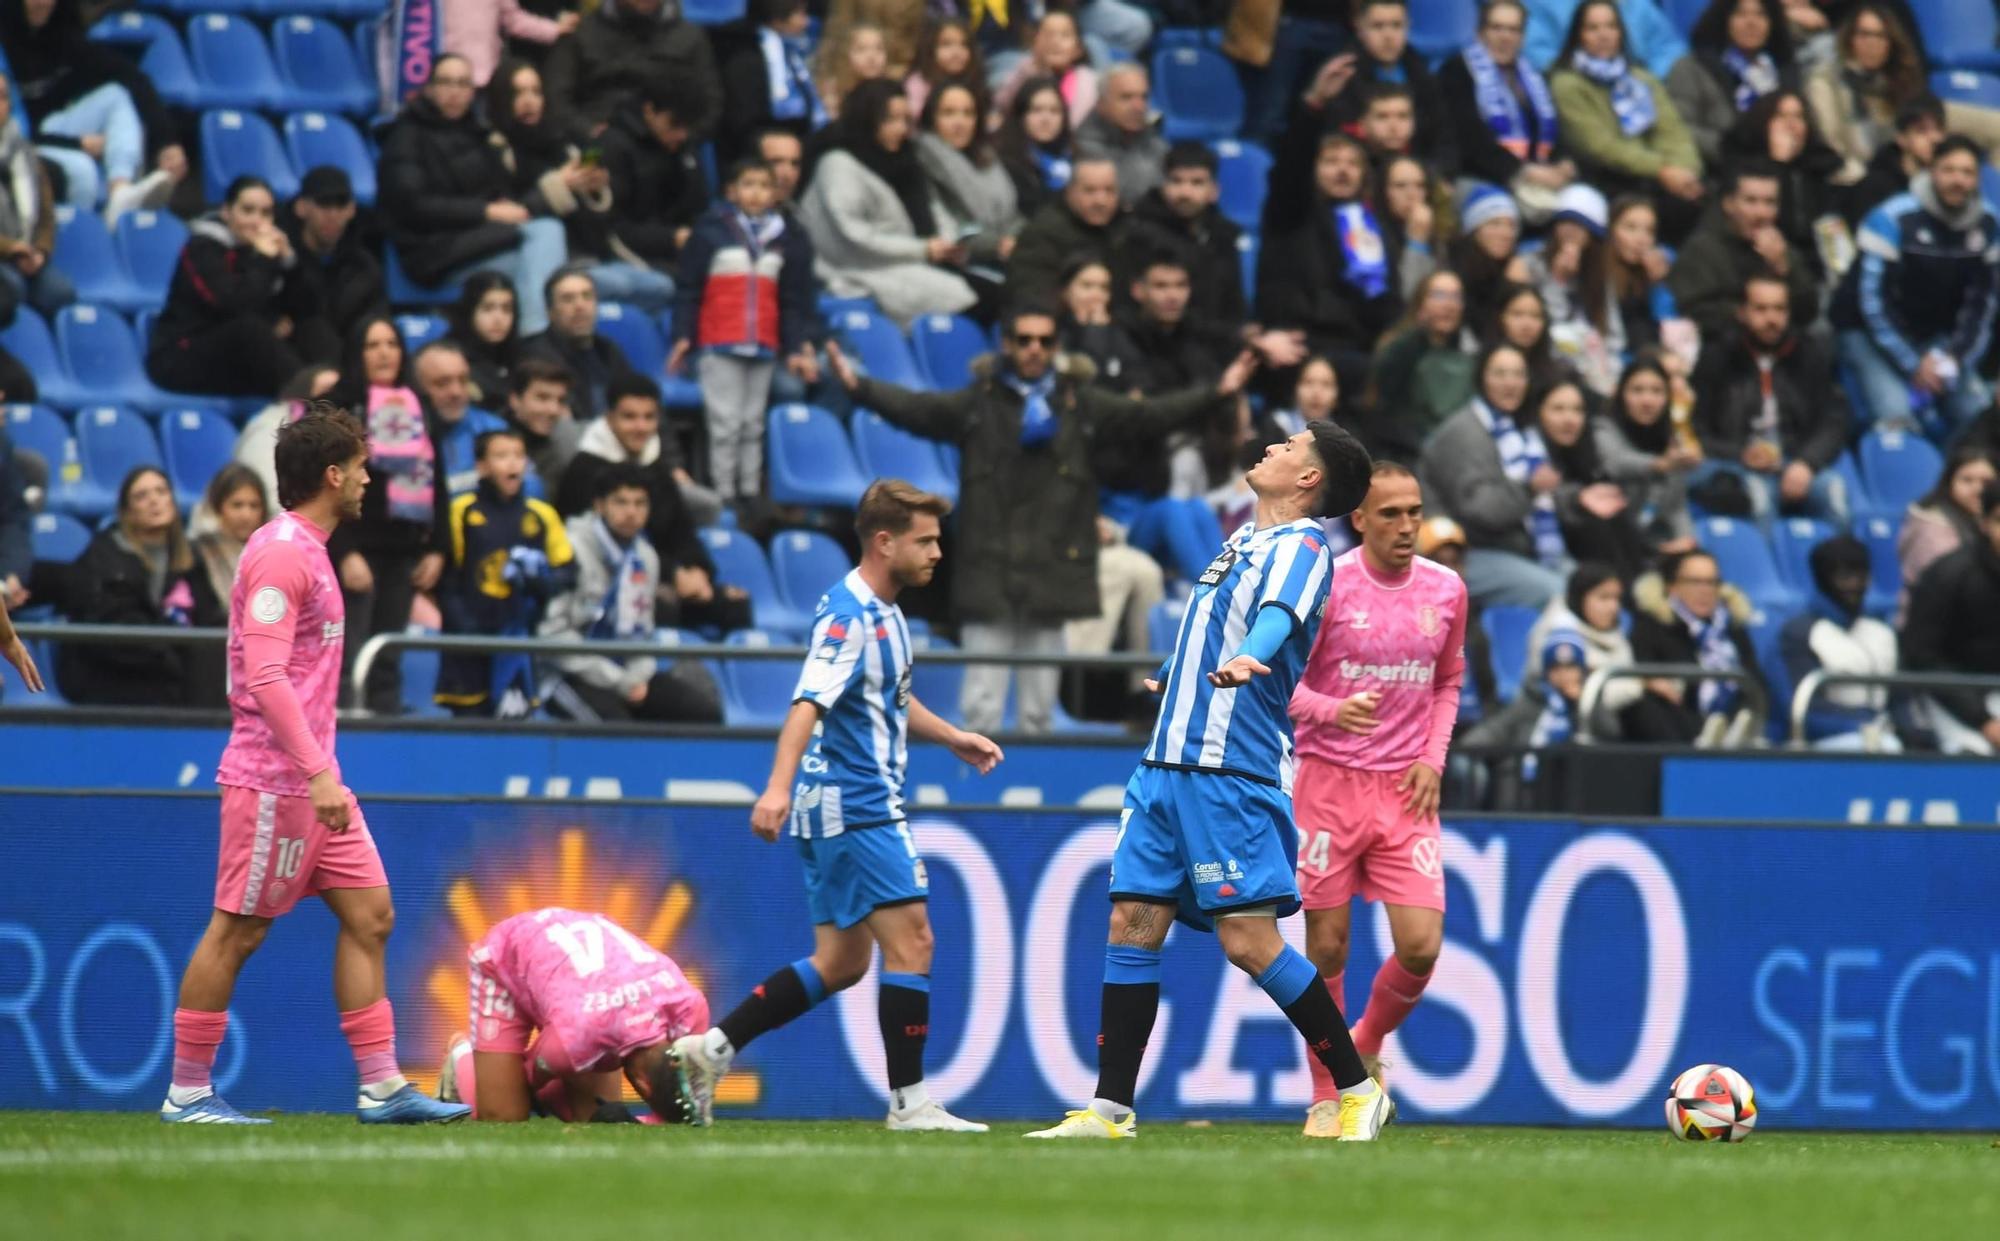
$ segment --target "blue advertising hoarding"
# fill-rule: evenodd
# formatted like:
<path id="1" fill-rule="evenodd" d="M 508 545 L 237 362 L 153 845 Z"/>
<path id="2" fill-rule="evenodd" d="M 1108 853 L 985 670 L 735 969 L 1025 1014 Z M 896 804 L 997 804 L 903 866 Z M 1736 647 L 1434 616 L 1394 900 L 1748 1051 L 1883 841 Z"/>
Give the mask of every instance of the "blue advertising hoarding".
<path id="1" fill-rule="evenodd" d="M 1663 759 L 1661 815 L 1668 818 L 1743 821 L 1819 821 L 1864 824 L 2000 824 L 2000 766 L 1988 759 L 1901 758 L 1802 754 L 1782 755 L 1694 755 Z"/>
<path id="2" fill-rule="evenodd" d="M 1758 1087 L 1767 1127 L 2000 1128 L 2000 831 L 1682 826 L 1464 820 L 1447 824 L 1444 853 L 1450 882 L 1445 948 L 1426 1000 L 1386 1051 L 1406 1118 L 1467 1123 L 1653 1125 L 1672 1074 L 1702 1060 L 1735 1065 Z M 600 910 L 678 958 L 720 1011 L 811 943 L 792 846 L 755 841 L 740 808 L 529 802 L 418 802 L 376 798 L 365 806 L 395 888 L 399 918 L 389 958 L 402 1061 L 420 1076 L 465 1019 L 464 944 L 501 916 L 548 903 Z M 174 984 L 208 913 L 217 802 L 208 797 L 0 795 L 0 860 L 10 878 L 0 928 L 0 1107 L 142 1109 L 157 1105 L 169 1063 Z M 929 860 L 938 943 L 929 1076 L 934 1091 L 968 1116 L 1044 1122 L 1091 1096 L 1111 815 L 992 811 L 922 814 L 913 829 Z M 1300 1043 L 1264 994 L 1225 963 L 1208 937 L 1177 928 L 1169 943 L 1163 1001 L 1137 1103 L 1147 1119 L 1296 1118 L 1311 1092 Z M 330 1000 L 331 919 L 311 902 L 278 924 L 239 987 L 217 1080 L 244 1108 L 337 1109 L 351 1104 L 351 1063 Z M 725 1092 L 722 1116 L 870 1116 L 885 1106 L 872 982 L 748 1048 Z M 1348 998 L 1358 1012 L 1388 939 L 1379 908 L 1358 912 Z"/>

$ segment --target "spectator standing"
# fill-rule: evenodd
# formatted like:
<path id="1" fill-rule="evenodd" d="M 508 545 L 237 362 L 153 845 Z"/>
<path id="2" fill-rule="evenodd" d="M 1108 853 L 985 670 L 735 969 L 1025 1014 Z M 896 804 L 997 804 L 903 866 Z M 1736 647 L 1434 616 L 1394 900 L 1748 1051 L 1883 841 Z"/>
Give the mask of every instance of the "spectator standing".
<path id="1" fill-rule="evenodd" d="M 1993 388 L 1979 370 L 1992 341 L 1996 307 L 2000 309 L 2000 219 L 1980 191 L 1980 151 L 1969 139 L 1951 134 L 1936 145 L 1929 171 L 1913 180 L 1909 192 L 1890 199 L 1870 213 L 1859 232 L 1860 256 L 1839 287 L 1830 316 L 1838 334 L 1840 361 L 1854 373 L 1876 424 L 1911 425 L 1925 406 L 1936 410 L 1950 427 L 1965 427 L 1993 403 Z"/>
<path id="2" fill-rule="evenodd" d="M 542 496 L 560 496 L 570 462 L 578 452 L 581 435 L 578 419 L 572 414 L 572 375 L 558 363 L 541 356 L 526 359 L 512 376 L 508 404 L 509 428 L 521 442 L 528 461 L 522 476 L 539 478 Z"/>
<path id="3" fill-rule="evenodd" d="M 306 170 L 299 192 L 281 221 L 295 259 L 284 281 L 282 304 L 293 325 L 291 340 L 297 354 L 310 363 L 337 363 L 345 337 L 363 317 L 387 310 L 388 301 L 382 268 L 355 226 L 356 207 L 351 180 L 346 172 L 328 164 Z"/>
<path id="4" fill-rule="evenodd" d="M 1659 360 L 1643 356 L 1625 367 L 1605 415 L 1594 420 L 1595 449 L 1609 478 L 1624 488 L 1631 511 L 1656 552 L 1668 554 L 1692 550 L 1696 543 L 1688 505 L 1688 475 L 1703 459 L 1699 448 L 1678 433 L 1669 414 L 1671 382 Z"/>
<path id="5" fill-rule="evenodd" d="M 1712 0 L 1690 31 L 1691 50 L 1665 75 L 1665 85 L 1706 166 L 1719 166 L 1724 159 L 1724 138 L 1740 117 L 1761 100 L 1782 89 L 1794 89 L 1800 84 L 1788 29 L 1779 0 Z"/>
<path id="6" fill-rule="evenodd" d="M 282 306 L 284 283 L 297 261 L 288 237 L 274 222 L 275 204 L 269 185 L 260 178 L 244 175 L 229 185 L 220 208 L 195 220 L 168 287 L 165 305 L 152 330 L 145 366 L 153 382 L 170 391 L 268 397 L 300 369 L 301 360 L 290 339 L 293 325 Z"/>
<path id="7" fill-rule="evenodd" d="M 567 373 L 569 408 L 577 420 L 586 421 L 604 410 L 608 386 L 617 376 L 633 369 L 619 344 L 598 332 L 598 295 L 592 274 L 580 269 L 567 269 L 552 276 L 545 296 L 552 312 L 548 330 L 521 342 L 521 358 L 539 357 L 554 363 Z M 508 392 L 517 392 L 516 375 L 510 375 Z"/>
<path id="8" fill-rule="evenodd" d="M 1698 665 L 1707 672 L 1746 672 L 1755 686 L 1765 688 L 1748 626 L 1754 614 L 1750 603 L 1736 587 L 1723 582 L 1717 562 L 1709 553 L 1698 550 L 1667 558 L 1660 579 L 1644 579 L 1637 590 L 1631 640 L 1636 663 Z M 1746 696 L 1741 682 L 1707 678 L 1696 680 L 1657 678 L 1644 681 L 1644 693 L 1621 714 L 1625 739 L 1640 743 L 1735 748 L 1747 740 L 1758 721 L 1744 706 Z"/>
<path id="9" fill-rule="evenodd" d="M 1953 449 L 1946 459 L 1938 481 L 1929 492 L 1910 504 L 1903 517 L 1896 542 L 1901 578 L 1896 617 L 1899 627 L 1906 622 L 1910 594 L 1923 573 L 1938 560 L 1982 539 L 1980 504 L 1986 487 L 2000 475 L 1986 445 L 1965 441 Z"/>
<path id="10" fill-rule="evenodd" d="M 763 493 L 765 417 L 773 374 L 781 363 L 805 384 L 818 380 L 818 364 L 811 340 L 814 311 L 810 249 L 801 243 L 802 231 L 777 210 L 770 168 L 759 160 L 741 160 L 727 171 L 726 198 L 699 221 L 684 251 L 674 323 L 675 342 L 666 369 L 677 373 L 692 354 L 700 382 L 706 422 L 709 478 L 725 504 L 753 498 Z"/>
<path id="11" fill-rule="evenodd" d="M 194 602 L 190 578 L 196 566 L 165 473 L 145 465 L 130 472 L 120 484 L 114 523 L 98 532 L 71 569 L 66 611 L 70 620 L 82 624 L 188 627 Z M 191 693 L 188 646 L 142 642 L 78 642 L 61 643 L 56 659 L 57 680 L 66 699 L 80 705 L 175 707 L 188 705 Z"/>
<path id="12" fill-rule="evenodd" d="M 1923 55 L 1900 19 L 1885 6 L 1864 3 L 1853 7 L 1838 29 L 1836 57 L 1814 67 L 1803 85 L 1817 130 L 1844 160 L 1838 181 L 1849 185 L 1862 177 L 1881 148 L 1889 144 L 1902 111 L 1928 92 Z"/>
<path id="13" fill-rule="evenodd" d="M 1819 318 L 1819 288 L 1812 259 L 1790 243 L 1778 226 L 1781 174 L 1766 160 L 1730 167 L 1722 180 L 1719 210 L 1708 213 L 1674 261 L 1667 283 L 1682 314 L 1696 322 L 1704 341 L 1720 339 L 1730 331 L 1747 280 L 1763 271 L 1775 274 L 1786 286 L 1793 325 L 1804 331 Z"/>
<path id="14" fill-rule="evenodd" d="M 1161 436 L 1210 414 L 1218 400 L 1234 400 L 1255 364 L 1251 355 L 1240 355 L 1213 388 L 1136 401 L 1089 387 L 1077 374 L 1057 369 L 1055 315 L 1040 308 L 1022 307 L 1005 316 L 1000 357 L 980 360 L 972 387 L 952 393 L 918 393 L 858 377 L 836 347 L 828 346 L 833 371 L 858 404 L 919 435 L 956 444 L 976 467 L 964 473 L 957 526 L 966 569 L 953 577 L 953 609 L 965 650 L 980 653 L 1051 654 L 1061 651 L 1065 623 L 1102 615 L 1097 585 L 1098 489 L 1089 458 L 1097 435 L 1151 427 Z M 962 706 L 968 727 L 998 726 L 1006 699 L 1010 669 L 974 665 L 967 668 Z M 1018 723 L 1024 733 L 1048 731 L 1059 677 L 1054 668 L 1023 668 L 1019 680 Z M 1017 500 L 1027 494 L 1037 499 L 1026 511 Z"/>
<path id="15" fill-rule="evenodd" d="M 566 528 L 552 506 L 523 494 L 527 455 L 518 432 L 503 430 L 481 435 L 477 449 L 480 481 L 475 491 L 452 501 L 449 516 L 450 564 L 438 591 L 444 633 L 524 638 L 537 632 L 547 601 L 572 589 L 578 572 Z M 489 655 L 447 652 L 441 657 L 435 699 L 456 715 L 508 719 L 527 718 L 539 703 L 539 683 L 531 655 L 515 653 Z"/>
<path id="16" fill-rule="evenodd" d="M 1767 527 L 1776 513 L 1797 513 L 1845 526 L 1851 513 L 1844 483 L 1832 466 L 1844 449 L 1850 416 L 1829 352 L 1812 337 L 1800 333 L 1790 324 L 1785 283 L 1767 274 L 1749 278 L 1741 295 L 1736 331 L 1711 340 L 1704 348 L 1692 382 L 1698 395 L 1693 424 L 1708 459 L 1690 477 L 1697 490 L 1720 473 L 1735 477 L 1747 494 L 1751 514 Z"/>
<path id="17" fill-rule="evenodd" d="M 548 47 L 577 29 L 582 15 L 571 9 L 551 18 L 532 12 L 518 0 L 442 0 L 440 45 L 443 53 L 463 57 L 470 69 L 476 86 L 483 91 L 494 78 L 503 60 L 506 43 L 511 40 Z"/>
<path id="18" fill-rule="evenodd" d="M 610 249 L 622 261 L 592 270 L 600 298 L 632 302 L 656 311 L 671 305 L 674 292 L 671 276 L 696 221 L 709 206 L 710 189 L 700 166 L 695 139 L 695 96 L 686 84 L 668 79 L 648 84 L 636 99 L 619 106 L 604 137 L 604 160 L 611 181 Z"/>
<path id="19" fill-rule="evenodd" d="M 963 18 L 932 16 L 925 25 L 911 70 L 903 84 L 912 115 L 923 115 L 930 93 L 947 81 L 962 80 L 980 89 L 988 80 L 986 68 L 969 26 Z"/>
<path id="20" fill-rule="evenodd" d="M 548 321 L 543 289 L 548 277 L 567 261 L 567 242 L 560 220 L 537 217 L 513 196 L 513 180 L 492 131 L 473 113 L 474 91 L 470 69 L 462 57 L 439 56 L 421 93 L 411 98 L 383 138 L 379 168 L 379 208 L 400 265 L 418 284 L 452 284 L 481 269 L 508 274 L 517 291 L 521 332 L 540 332 Z"/>
<path id="21" fill-rule="evenodd" d="M 1911 672 L 1987 676 L 2000 675 L 2000 627 L 1992 623 L 2000 608 L 2000 483 L 1988 483 L 1980 495 L 1979 537 L 1933 563 L 1918 580 L 1913 591 L 1902 636 L 1902 657 Z M 2000 752 L 2000 694 L 1965 688 L 1928 692 L 1929 718 L 1944 753 L 1990 756 Z"/>
<path id="22" fill-rule="evenodd" d="M 600 284 L 618 289 L 617 297 L 643 305 L 659 301 L 661 280 L 643 266 L 611 260 L 610 229 L 613 201 L 610 171 L 605 167 L 603 143 L 549 110 L 540 70 L 517 59 L 502 65 L 486 95 L 485 104 L 510 177 L 510 195 L 537 218 L 554 218 L 563 224 L 567 248 L 574 261 L 595 261 Z"/>
<path id="23" fill-rule="evenodd" d="M 1098 71 L 1091 65 L 1075 13 L 1059 8 L 1048 8 L 1036 23 L 1027 47 L 1027 54 L 994 90 L 994 103 L 1004 111 L 1024 83 L 1037 78 L 1048 78 L 1056 83 L 1071 122 L 1081 132 L 1097 106 L 1100 91 Z"/>
<path id="24" fill-rule="evenodd" d="M 758 131 L 777 127 L 803 140 L 832 120 L 818 93 L 811 69 L 810 15 L 805 0 L 754 0 L 747 15 L 754 24 L 754 39 L 736 52 L 721 69 L 725 106 L 715 130 L 720 151 L 729 160 L 756 153 L 751 142 Z"/>
<path id="25" fill-rule="evenodd" d="M 1065 190 L 1074 169 L 1074 148 L 1067 113 L 1055 83 L 1044 78 L 1023 84 L 997 134 L 994 143 L 1015 187 L 1017 204 L 1023 216 L 1032 216 Z"/>
<path id="26" fill-rule="evenodd" d="M 1373 358 L 1371 381 L 1375 414 L 1371 451 L 1408 458 L 1450 416 L 1466 406 L 1474 394 L 1474 359 L 1460 344 L 1466 314 L 1464 284 L 1455 272 L 1440 268 L 1420 281 L 1404 318 L 1385 335 Z"/>
<path id="27" fill-rule="evenodd" d="M 917 159 L 929 181 L 932 211 L 940 234 L 962 241 L 970 263 L 995 273 L 1011 254 L 1024 220 L 1017 203 L 1015 186 L 985 129 L 983 101 L 977 90 L 967 83 L 946 82 L 930 93 L 916 142 Z"/>
<path id="28" fill-rule="evenodd" d="M 233 463 L 224 466 L 211 480 L 191 526 L 209 526 L 190 538 L 193 568 L 188 577 L 192 595 L 190 622 L 195 627 L 227 628 L 233 581 L 248 538 L 270 518 L 271 510 L 263 480 L 247 466 Z M 224 645 L 204 644 L 185 649 L 190 705 L 219 709 L 227 706 L 227 651 Z"/>
<path id="29" fill-rule="evenodd" d="M 1107 69 L 1093 109 L 1082 120 L 1077 120 L 1075 107 L 1069 107 L 1077 161 L 1107 159 L 1116 166 L 1120 209 L 1129 209 L 1162 182 L 1168 143 L 1155 126 L 1150 105 L 1150 80 L 1147 71 L 1137 63 L 1120 62 Z"/>
<path id="30" fill-rule="evenodd" d="M 4 72 L 0 72 L 0 323 L 11 323 L 18 304 L 23 300 L 45 317 L 51 317 L 75 299 L 75 287 L 66 274 L 49 262 L 54 247 L 55 217 L 53 190 L 40 158 L 12 114 L 12 93 Z"/>
<path id="31" fill-rule="evenodd" d="M 1445 117 L 1460 128 L 1458 146 L 1463 176 L 1509 189 L 1528 221 L 1540 225 L 1554 211 L 1556 194 L 1575 180 L 1576 166 L 1564 156 L 1558 112 L 1545 78 L 1522 55 L 1527 10 L 1521 0 L 1491 0 L 1482 6 L 1476 41 L 1448 59 L 1438 71 L 1437 82 Z M 1478 126 L 1465 121 L 1477 116 Z"/>
<path id="32" fill-rule="evenodd" d="M 1535 396 L 1536 424 L 1551 463 L 1562 479 L 1554 494 L 1564 544 L 1572 559 L 1611 563 L 1623 581 L 1635 578 L 1648 559 L 1649 551 L 1626 492 L 1613 479 L 1598 451 L 1587 413 L 1586 396 L 1581 383 L 1564 378 Z"/>
<path id="33" fill-rule="evenodd" d="M 1814 546 L 1809 556 L 1814 588 L 1805 613 L 1790 620 L 1780 633 L 1780 648 L 1790 684 L 1797 686 L 1813 671 L 1845 674 L 1894 675 L 1898 669 L 1898 636 L 1884 621 L 1865 615 L 1864 602 L 1872 575 L 1868 546 L 1850 535 L 1842 534 Z M 1884 688 L 1859 685 L 1838 685 L 1825 688 L 1814 698 L 1806 717 L 1806 740 L 1816 749 L 1900 754 L 1902 747 L 1888 712 L 1889 692 Z"/>
<path id="34" fill-rule="evenodd" d="M 449 339 L 433 340 L 417 352 L 413 367 L 416 386 L 426 405 L 432 440 L 437 452 L 437 472 L 452 499 L 475 489 L 478 481 L 476 443 L 479 436 L 508 427 L 505 420 L 493 412 L 473 405 L 470 367 L 461 347 Z M 538 478 L 531 475 L 524 486 L 535 498 L 547 498 Z"/>
<path id="35" fill-rule="evenodd" d="M 591 511 L 602 475 L 615 464 L 632 464 L 639 469 L 651 496 L 647 533 L 656 551 L 665 561 L 668 578 L 681 563 L 709 566 L 710 561 L 696 534 L 697 527 L 715 524 L 722 506 L 716 492 L 698 483 L 686 469 L 671 438 L 662 435 L 659 387 L 647 377 L 629 372 L 614 380 L 605 414 L 585 425 L 556 503 L 567 518 Z"/>
<path id="36" fill-rule="evenodd" d="M 719 75 L 706 31 L 685 18 L 680 5 L 662 0 L 607 0 L 582 19 L 573 35 L 558 42 L 547 64 L 548 93 L 555 109 L 600 132 L 620 106 L 652 84 L 671 81 L 690 87 L 703 125 L 720 115 L 723 99 Z"/>
<path id="37" fill-rule="evenodd" d="M 517 296 L 511 280 L 499 272 L 480 272 L 468 278 L 450 312 L 450 338 L 459 345 L 471 368 L 471 396 L 474 402 L 490 409 L 504 400 L 508 387 L 508 378 L 521 350 L 517 326 Z"/>
<path id="38" fill-rule="evenodd" d="M 978 300 L 972 288 L 952 266 L 963 261 L 964 251 L 956 239 L 940 235 L 931 209 L 929 185 L 915 152 L 905 98 L 893 82 L 877 81 L 858 85 L 837 128 L 834 148 L 821 158 L 798 212 L 814 245 L 820 272 L 832 294 L 844 297 L 871 296 L 888 316 L 905 328 L 917 315 L 966 311 Z"/>
<path id="39" fill-rule="evenodd" d="M 1463 575 L 1472 596 L 1481 606 L 1505 605 L 1540 608 L 1561 592 L 1567 559 L 1555 493 L 1564 480 L 1548 460 L 1547 449 L 1529 408 L 1530 378 L 1527 357 L 1511 345 L 1496 345 L 1482 354 L 1477 371 L 1477 393 L 1466 407 L 1445 421 L 1423 446 L 1424 493 L 1463 527 L 1468 543 Z"/>
<path id="40" fill-rule="evenodd" d="M 1192 284 L 1191 310 L 1207 320 L 1234 328 L 1248 319 L 1239 246 L 1243 231 L 1220 210 L 1219 160 L 1214 150 L 1198 142 L 1179 142 L 1166 152 L 1163 183 L 1140 198 L 1131 214 L 1129 247 L 1143 254 L 1171 251 L 1178 253 L 1187 266 Z"/>

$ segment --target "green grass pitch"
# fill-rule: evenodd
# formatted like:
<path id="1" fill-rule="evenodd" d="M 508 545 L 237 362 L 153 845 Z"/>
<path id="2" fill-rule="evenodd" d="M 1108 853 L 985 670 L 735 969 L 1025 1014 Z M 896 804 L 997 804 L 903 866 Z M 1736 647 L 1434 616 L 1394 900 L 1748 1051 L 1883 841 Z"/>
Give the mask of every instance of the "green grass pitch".
<path id="1" fill-rule="evenodd" d="M 287 1116 L 260 1130 L 161 1126 L 151 1114 L 0 1113 L 0 1237 L 169 1241 L 400 1241 L 404 1238 L 546 1241 L 593 1238 L 915 1241 L 920 1238 L 1232 1238 L 1281 1233 L 1300 1238 L 1752 1238 L 1917 1238 L 2000 1238 L 2000 1153 L 1990 1136 L 1758 1134 L 1743 1147 L 1678 1144 L 1664 1133 L 1393 1127 L 1376 1147 L 1304 1142 L 1291 1127 L 1151 1125 L 1137 1142 L 1047 1146 L 1020 1140 L 1016 1124 L 984 1136 L 892 1135 L 869 1123 L 726 1122 L 710 1131 L 534 1122 L 518 1127 L 362 1130 L 349 1117 Z"/>

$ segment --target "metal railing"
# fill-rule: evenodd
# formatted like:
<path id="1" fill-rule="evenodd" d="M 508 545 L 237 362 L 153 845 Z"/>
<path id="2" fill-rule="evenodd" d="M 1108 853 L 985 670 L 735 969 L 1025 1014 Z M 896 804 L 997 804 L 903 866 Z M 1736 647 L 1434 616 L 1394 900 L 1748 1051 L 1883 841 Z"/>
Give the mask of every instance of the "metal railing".
<path id="1" fill-rule="evenodd" d="M 1940 690 L 1963 689 L 1993 693 L 2000 692 L 2000 676 L 1939 673 L 1846 673 L 1817 669 L 1802 677 L 1791 698 L 1789 739 L 1792 746 L 1806 746 L 1806 724 L 1813 700 L 1826 688 L 1844 685 L 1859 685 L 1890 690 Z"/>
<path id="2" fill-rule="evenodd" d="M 1605 686 L 1611 681 L 1621 679 L 1666 679 L 1680 681 L 1718 680 L 1736 684 L 1742 689 L 1750 707 L 1760 719 L 1769 719 L 1769 696 L 1761 681 L 1742 670 L 1710 670 L 1695 664 L 1667 664 L 1643 663 L 1601 667 L 1589 674 L 1579 696 L 1576 740 L 1580 745 L 1595 742 L 1591 724 L 1598 710 Z"/>

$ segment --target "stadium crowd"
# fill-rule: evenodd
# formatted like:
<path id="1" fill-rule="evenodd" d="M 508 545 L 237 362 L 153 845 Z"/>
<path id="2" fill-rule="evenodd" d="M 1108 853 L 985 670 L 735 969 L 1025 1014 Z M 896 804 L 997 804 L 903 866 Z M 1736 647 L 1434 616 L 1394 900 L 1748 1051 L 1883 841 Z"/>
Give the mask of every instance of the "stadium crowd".
<path id="1" fill-rule="evenodd" d="M 1430 515 L 1422 550 L 1463 574 L 1477 607 L 1461 739 L 1536 748 L 1576 736 L 1672 744 L 1749 745 L 1809 671 L 2000 673 L 2000 414 L 1994 410 L 2000 233 L 1987 150 L 2000 135 L 2000 76 L 2000 48 L 1944 60 L 1934 37 L 1953 0 L 1312 0 L 1095 0 L 998 5 L 929 0 L 751 0 L 747 12 L 661 0 L 444 3 L 443 49 L 416 93 L 379 116 L 374 73 L 343 34 L 320 61 L 284 49 L 332 20 L 279 18 L 276 79 L 319 121 L 285 133 L 343 131 L 336 60 L 355 78 L 356 159 L 252 141 L 280 100 L 204 105 L 205 49 L 265 38 L 237 5 L 175 23 L 187 7 L 0 0 L 0 399 L 0 583 L 15 614 L 147 626 L 220 624 L 242 542 L 273 509 L 271 433 L 317 396 L 349 408 L 369 431 L 373 483 L 331 550 L 348 600 L 347 651 L 407 625 L 500 636 L 793 641 L 849 553 L 837 547 L 865 470 L 942 484 L 958 501 L 926 643 L 1013 654 L 1148 649 L 1251 503 L 1240 474 L 1270 444 L 1323 417 L 1420 472 Z M 359 704 L 375 712 L 691 721 L 753 720 L 732 668 L 666 658 L 384 657 Z M 1995 752 L 2000 700 L 1840 686 L 1816 699 L 1808 739 L 1824 747 Z M 185 645 L 62 645 L 53 686 L 72 703 L 219 706 L 219 653 Z M 1065 699 L 1042 672 L 972 668 L 957 707 L 972 730 L 1086 728 L 1134 709 L 1123 675 Z M 1589 671 L 1631 662 L 1697 664 L 1713 677 L 1612 681 L 1587 722 L 1578 695 Z"/>

